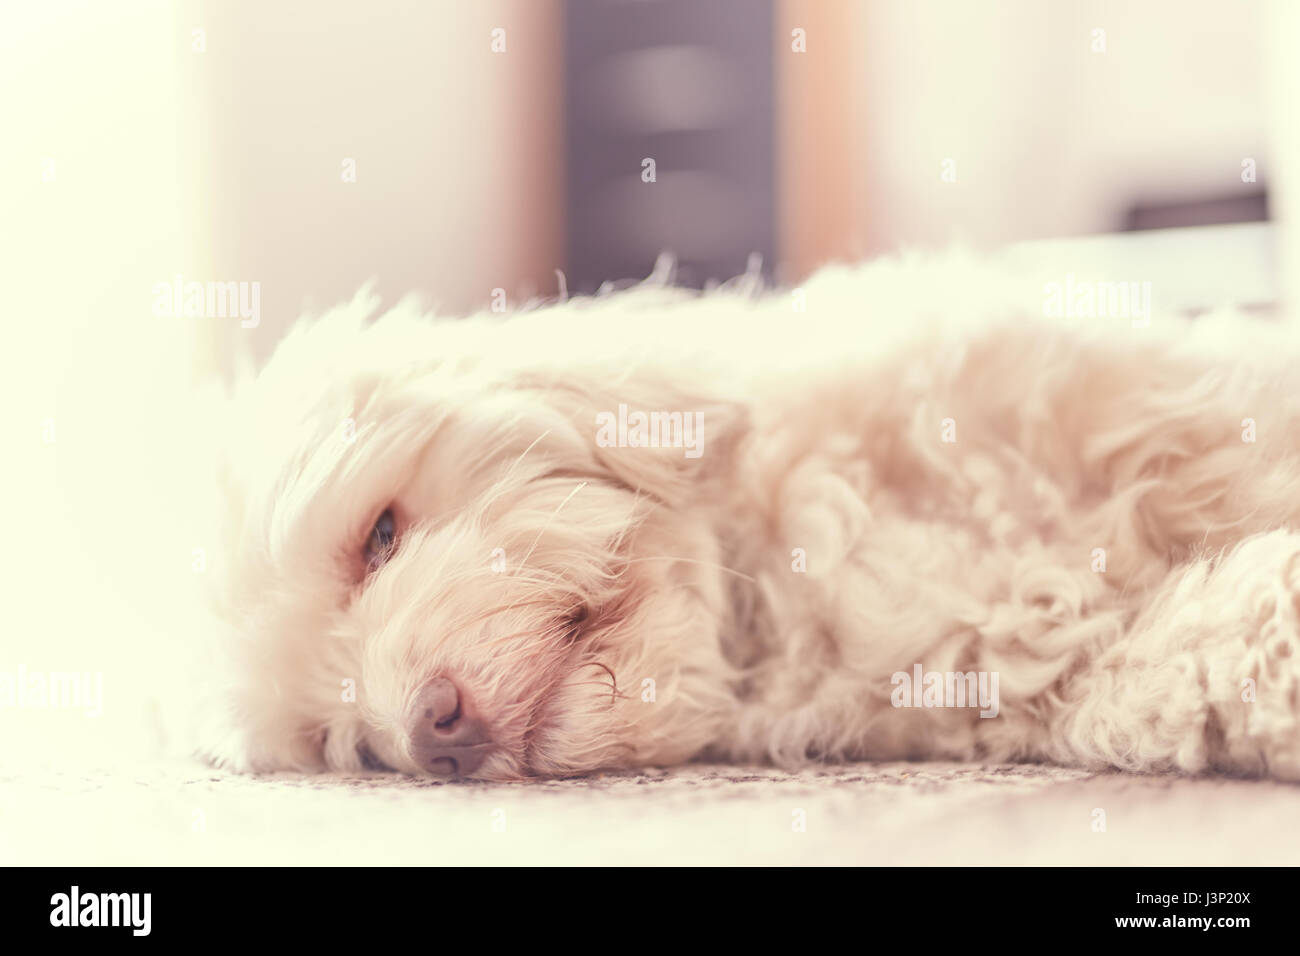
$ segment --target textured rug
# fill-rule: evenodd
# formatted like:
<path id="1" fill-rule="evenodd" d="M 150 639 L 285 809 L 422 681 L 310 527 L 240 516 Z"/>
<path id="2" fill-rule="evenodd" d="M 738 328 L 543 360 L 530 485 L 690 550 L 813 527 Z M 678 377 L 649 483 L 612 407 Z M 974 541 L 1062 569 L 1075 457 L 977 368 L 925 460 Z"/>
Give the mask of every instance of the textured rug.
<path id="1" fill-rule="evenodd" d="M 231 776 L 192 763 L 143 765 L 140 770 L 45 770 L 0 774 L 0 864 L 114 865 L 187 864 L 429 865 L 448 864 L 967 864 L 1202 865 L 1300 863 L 1300 787 L 1266 782 L 1092 773 L 1051 767 L 930 764 L 856 764 L 787 773 L 767 768 L 709 766 L 523 784 L 491 785 L 408 779 L 392 775 Z"/>

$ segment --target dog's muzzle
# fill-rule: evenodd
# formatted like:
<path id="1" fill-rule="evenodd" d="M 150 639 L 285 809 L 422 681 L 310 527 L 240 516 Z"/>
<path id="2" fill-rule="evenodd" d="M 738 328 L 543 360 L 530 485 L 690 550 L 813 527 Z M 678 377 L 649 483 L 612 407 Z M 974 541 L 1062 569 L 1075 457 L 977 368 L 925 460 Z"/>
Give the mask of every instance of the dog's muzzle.
<path id="1" fill-rule="evenodd" d="M 416 696 L 408 716 L 407 727 L 412 755 L 422 768 L 431 773 L 444 776 L 456 776 L 470 774 L 482 764 L 493 748 L 485 723 L 469 712 L 468 702 L 454 683 L 446 677 L 437 677 L 426 683 Z"/>

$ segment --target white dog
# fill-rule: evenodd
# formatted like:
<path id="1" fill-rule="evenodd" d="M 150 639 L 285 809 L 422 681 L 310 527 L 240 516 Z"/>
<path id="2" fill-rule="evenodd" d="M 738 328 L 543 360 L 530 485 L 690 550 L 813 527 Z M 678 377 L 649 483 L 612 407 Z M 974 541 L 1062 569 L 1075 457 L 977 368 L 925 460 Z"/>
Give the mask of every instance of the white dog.
<path id="1" fill-rule="evenodd" d="M 408 302 L 379 317 L 370 293 L 291 332 L 260 376 L 239 392 L 224 478 L 227 545 L 215 563 L 221 636 L 204 672 L 200 748 L 216 762 L 243 769 L 383 768 L 499 779 L 678 763 L 697 757 L 741 761 L 933 758 L 1048 761 L 1139 770 L 1223 770 L 1300 780 L 1300 404 L 1281 336 L 1254 319 L 1190 330 L 1170 320 L 1048 319 L 1009 305 L 1016 293 L 957 261 L 924 267 L 895 261 L 858 271 L 828 270 L 799 290 L 755 298 L 725 289 L 701 296 L 648 287 L 514 315 L 435 321 Z"/>

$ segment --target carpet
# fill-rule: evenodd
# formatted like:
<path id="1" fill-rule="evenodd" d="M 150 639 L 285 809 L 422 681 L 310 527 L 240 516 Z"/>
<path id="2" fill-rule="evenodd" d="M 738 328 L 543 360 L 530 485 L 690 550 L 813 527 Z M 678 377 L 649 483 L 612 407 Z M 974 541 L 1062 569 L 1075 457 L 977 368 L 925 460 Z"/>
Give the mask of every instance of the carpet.
<path id="1" fill-rule="evenodd" d="M 1270 782 L 1100 773 L 1035 765 L 865 764 L 810 768 L 799 772 L 708 765 L 507 785 L 411 779 L 389 774 L 236 776 L 187 762 L 143 764 L 135 769 L 45 769 L 0 775 L 0 863 L 64 865 L 175 865 L 302 864 L 308 865 L 721 864 L 990 864 L 1175 865 L 1294 864 L 1300 860 L 1300 787 Z"/>

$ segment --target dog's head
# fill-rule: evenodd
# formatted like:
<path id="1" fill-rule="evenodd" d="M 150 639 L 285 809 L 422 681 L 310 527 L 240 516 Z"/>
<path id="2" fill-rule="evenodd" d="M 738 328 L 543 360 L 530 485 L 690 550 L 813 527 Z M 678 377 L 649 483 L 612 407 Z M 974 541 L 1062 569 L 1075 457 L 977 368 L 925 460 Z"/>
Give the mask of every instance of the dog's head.
<path id="1" fill-rule="evenodd" d="M 210 569 L 219 636 L 200 694 L 202 751 L 220 763 L 243 769 L 387 768 L 498 779 L 684 760 L 712 741 L 727 708 L 729 675 L 717 633 L 727 605 L 717 545 L 718 471 L 731 456 L 742 427 L 736 405 L 704 396 L 690 376 L 665 365 L 631 367 L 596 348 L 582 361 L 571 353 L 574 340 L 607 341 L 618 334 L 573 312 L 562 332 L 547 315 L 437 323 L 405 304 L 371 323 L 372 302 L 363 297 L 290 334 L 260 376 L 237 395 L 222 486 L 225 543 Z M 639 447 L 617 440 L 619 407 L 692 416 L 695 447 Z"/>

